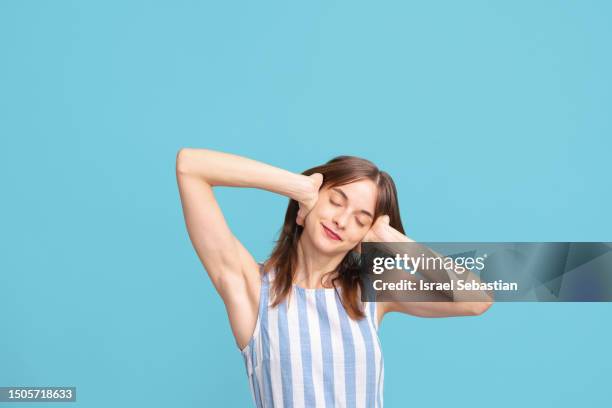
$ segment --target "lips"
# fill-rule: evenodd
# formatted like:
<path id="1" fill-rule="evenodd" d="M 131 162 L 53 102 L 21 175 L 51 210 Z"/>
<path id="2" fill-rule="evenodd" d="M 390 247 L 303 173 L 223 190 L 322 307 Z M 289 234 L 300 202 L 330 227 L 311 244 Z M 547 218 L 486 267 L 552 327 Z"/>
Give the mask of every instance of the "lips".
<path id="1" fill-rule="evenodd" d="M 324 230 L 327 236 L 335 240 L 341 241 L 341 237 L 337 234 L 322 224 Z"/>

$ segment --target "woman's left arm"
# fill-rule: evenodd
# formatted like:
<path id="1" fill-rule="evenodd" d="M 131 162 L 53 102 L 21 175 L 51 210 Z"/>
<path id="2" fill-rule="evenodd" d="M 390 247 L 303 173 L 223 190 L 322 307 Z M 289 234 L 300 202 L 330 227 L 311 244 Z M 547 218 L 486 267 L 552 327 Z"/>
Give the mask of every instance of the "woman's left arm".
<path id="1" fill-rule="evenodd" d="M 475 316 L 484 313 L 493 303 L 491 298 L 487 293 L 483 292 L 480 298 L 487 300 L 479 301 L 463 301 L 451 300 L 459 298 L 455 290 L 452 296 L 446 295 L 439 291 L 437 295 L 449 300 L 443 300 L 427 302 L 428 301 L 404 301 L 400 300 L 384 301 L 378 302 L 378 320 L 381 321 L 385 313 L 392 312 L 400 312 L 423 317 Z M 416 242 L 390 226 L 388 216 L 380 216 L 375 222 L 362 242 L 395 243 L 400 244 L 410 242 Z M 381 245 L 390 250 L 394 245 Z M 439 257 L 433 250 L 429 249 L 427 250 Z M 470 271 L 470 276 L 475 277 Z M 397 252 L 391 250 L 390 253 Z"/>

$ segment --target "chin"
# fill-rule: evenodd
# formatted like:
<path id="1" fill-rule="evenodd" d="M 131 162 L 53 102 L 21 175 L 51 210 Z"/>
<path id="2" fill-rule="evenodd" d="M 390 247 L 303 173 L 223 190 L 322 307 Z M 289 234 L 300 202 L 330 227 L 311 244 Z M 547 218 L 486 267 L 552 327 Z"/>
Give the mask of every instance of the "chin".
<path id="1" fill-rule="evenodd" d="M 313 246 L 319 251 L 325 253 L 329 253 L 331 248 L 331 247 L 327 241 L 326 243 L 326 238 L 318 235 L 315 236 L 309 235 L 309 238 Z"/>
<path id="2" fill-rule="evenodd" d="M 344 243 L 341 241 L 332 241 L 326 236 L 323 230 L 317 237 L 315 241 L 318 248 L 323 252 L 332 254 L 332 253 L 336 254 L 344 251 L 343 246 Z"/>

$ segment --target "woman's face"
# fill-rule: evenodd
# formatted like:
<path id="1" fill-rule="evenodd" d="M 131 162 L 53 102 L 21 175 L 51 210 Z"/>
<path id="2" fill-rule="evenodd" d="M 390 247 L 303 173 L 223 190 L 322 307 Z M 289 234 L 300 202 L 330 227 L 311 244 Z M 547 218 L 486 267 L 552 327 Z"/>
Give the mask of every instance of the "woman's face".
<path id="1" fill-rule="evenodd" d="M 345 185 L 332 187 L 327 186 L 320 189 L 318 200 L 315 206 L 305 219 L 305 232 L 320 251 L 328 253 L 346 253 L 356 247 L 366 235 L 374 221 L 373 217 L 375 208 L 377 189 L 375 183 L 368 179 L 353 182 Z"/>

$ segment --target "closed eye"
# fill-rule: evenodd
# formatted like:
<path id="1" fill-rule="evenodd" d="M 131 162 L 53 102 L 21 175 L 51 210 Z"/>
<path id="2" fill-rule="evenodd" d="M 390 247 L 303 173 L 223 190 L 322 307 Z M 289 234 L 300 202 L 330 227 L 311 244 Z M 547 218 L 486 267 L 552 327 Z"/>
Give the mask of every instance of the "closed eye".
<path id="1" fill-rule="evenodd" d="M 329 201 L 332 205 L 337 206 L 341 206 L 341 204 L 339 203 L 337 203 L 330 198 Z M 357 223 L 360 227 L 364 227 L 365 225 L 358 219 L 360 218 L 356 218 Z"/>

